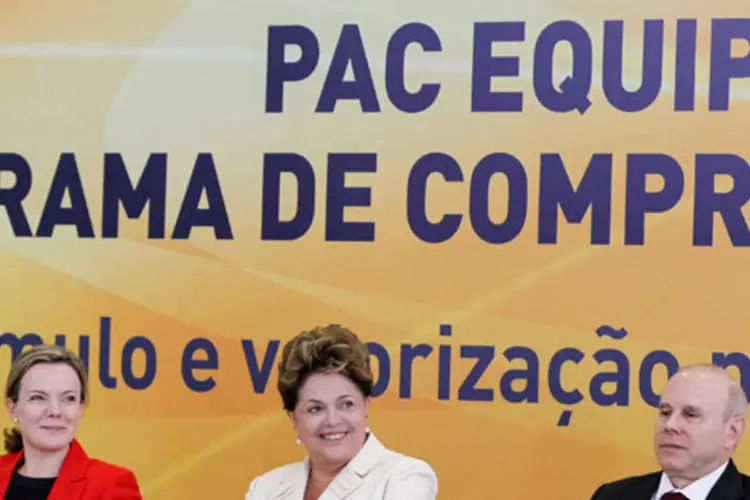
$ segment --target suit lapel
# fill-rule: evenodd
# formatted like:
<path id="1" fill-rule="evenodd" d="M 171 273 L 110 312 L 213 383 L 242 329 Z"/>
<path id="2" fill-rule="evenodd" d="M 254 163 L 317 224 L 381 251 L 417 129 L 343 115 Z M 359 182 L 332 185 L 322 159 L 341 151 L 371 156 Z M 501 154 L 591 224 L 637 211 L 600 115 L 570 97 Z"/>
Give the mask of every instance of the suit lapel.
<path id="1" fill-rule="evenodd" d="M 374 434 L 370 434 L 365 444 L 355 457 L 342 470 L 328 487 L 325 492 L 321 495 L 320 500 L 338 500 L 348 498 L 363 484 L 366 476 L 377 463 L 386 448 L 375 438 Z"/>
<path id="2" fill-rule="evenodd" d="M 49 496 L 47 500 L 79 500 L 83 494 L 85 483 L 85 474 L 88 463 L 88 457 L 83 449 L 78 442 L 74 439 L 71 444 Z"/>
<path id="3" fill-rule="evenodd" d="M 710 492 L 706 500 L 738 500 L 744 498 L 744 490 L 742 482 L 742 478 L 733 461 L 731 458 L 726 468 Z"/>
<path id="4" fill-rule="evenodd" d="M 308 471 L 308 458 L 304 462 L 298 463 L 287 472 L 284 475 L 279 482 L 278 486 L 274 493 L 273 500 L 303 500 L 305 490 L 307 481 Z"/>
<path id="5" fill-rule="evenodd" d="M 0 469 L 0 492 L 6 492 L 9 486 L 11 478 L 15 471 L 17 467 L 19 462 L 23 457 L 23 451 L 19 451 L 21 452 L 16 453 L 12 461 L 9 461 L 7 465 L 1 468 Z"/>
<path id="6" fill-rule="evenodd" d="M 645 476 L 642 481 L 637 482 L 632 491 L 629 492 L 627 498 L 623 497 L 623 500 L 650 500 L 657 490 L 659 486 L 659 482 L 661 477 L 661 473 L 653 473 Z"/>
<path id="7" fill-rule="evenodd" d="M 365 476 L 377 463 L 386 448 L 376 439 L 374 435 L 370 434 L 365 444 L 355 457 L 346 465 L 319 498 L 319 500 L 339 500 L 348 498 L 363 484 Z M 276 500 L 302 500 L 307 484 L 309 472 L 309 457 L 289 470 L 280 480 L 272 498 Z M 51 498 L 48 500 L 62 500 L 64 499 Z"/>

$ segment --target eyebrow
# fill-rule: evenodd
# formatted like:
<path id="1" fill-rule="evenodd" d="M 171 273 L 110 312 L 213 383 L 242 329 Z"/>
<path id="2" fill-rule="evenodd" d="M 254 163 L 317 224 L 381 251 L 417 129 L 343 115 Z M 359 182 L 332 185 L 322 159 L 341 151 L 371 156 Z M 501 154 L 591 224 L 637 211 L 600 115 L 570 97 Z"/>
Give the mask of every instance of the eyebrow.
<path id="1" fill-rule="evenodd" d="M 704 412 L 699 406 L 689 404 L 682 407 L 682 411 L 688 411 L 701 414 Z M 659 410 L 675 410 L 669 403 L 664 403 L 659 406 Z"/>
<path id="2" fill-rule="evenodd" d="M 31 389 L 27 392 L 32 393 L 38 393 L 43 395 L 47 395 L 49 394 L 45 391 L 40 389 Z M 64 391 L 60 394 L 77 393 L 77 390 L 71 389 L 69 390 Z"/>
<path id="3" fill-rule="evenodd" d="M 315 403 L 324 404 L 323 401 L 317 399 L 311 398 L 306 401 L 309 403 Z M 341 400 L 341 399 L 353 397 L 351 394 L 345 394 L 340 396 L 335 400 L 337 401 Z"/>

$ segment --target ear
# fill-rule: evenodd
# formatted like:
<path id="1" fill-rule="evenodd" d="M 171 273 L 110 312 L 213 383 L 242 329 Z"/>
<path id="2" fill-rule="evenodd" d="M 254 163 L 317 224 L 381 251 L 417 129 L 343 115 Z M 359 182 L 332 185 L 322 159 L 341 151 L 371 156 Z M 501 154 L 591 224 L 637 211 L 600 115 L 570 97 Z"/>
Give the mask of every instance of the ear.
<path id="1" fill-rule="evenodd" d="M 744 417 L 735 417 L 730 421 L 728 429 L 727 440 L 727 448 L 733 449 L 737 446 L 744 431 L 746 426 L 746 421 Z"/>
<path id="2" fill-rule="evenodd" d="M 364 403 L 364 407 L 366 415 L 367 416 L 369 416 L 369 410 L 370 402 L 372 398 L 368 396 L 368 397 L 365 398 Z"/>
<path id="3" fill-rule="evenodd" d="M 6 409 L 11 420 L 15 417 L 16 404 L 11 398 L 7 398 L 6 401 Z"/>

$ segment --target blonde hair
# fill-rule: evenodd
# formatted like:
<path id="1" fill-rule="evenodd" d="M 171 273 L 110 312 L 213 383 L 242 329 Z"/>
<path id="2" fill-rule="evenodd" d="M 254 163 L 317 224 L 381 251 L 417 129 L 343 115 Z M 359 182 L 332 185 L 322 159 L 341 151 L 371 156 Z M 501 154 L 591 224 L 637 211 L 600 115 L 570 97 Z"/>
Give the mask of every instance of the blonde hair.
<path id="1" fill-rule="evenodd" d="M 299 389 L 308 377 L 315 373 L 337 373 L 350 379 L 360 390 L 365 398 L 372 395 L 373 380 L 368 349 L 352 331 L 338 325 L 330 325 L 325 327 L 316 327 L 308 331 L 301 332 L 284 346 L 279 364 L 278 388 L 285 410 L 292 411 L 297 407 Z"/>
<path id="2" fill-rule="evenodd" d="M 15 403 L 18 401 L 21 382 L 26 373 L 34 366 L 38 364 L 51 364 L 62 363 L 71 367 L 76 373 L 81 383 L 81 404 L 88 401 L 88 375 L 86 369 L 78 356 L 64 347 L 55 345 L 37 345 L 24 352 L 13 361 L 7 378 L 5 396 Z M 23 443 L 21 433 L 18 428 L 13 427 L 4 429 L 4 447 L 10 454 L 23 450 Z"/>

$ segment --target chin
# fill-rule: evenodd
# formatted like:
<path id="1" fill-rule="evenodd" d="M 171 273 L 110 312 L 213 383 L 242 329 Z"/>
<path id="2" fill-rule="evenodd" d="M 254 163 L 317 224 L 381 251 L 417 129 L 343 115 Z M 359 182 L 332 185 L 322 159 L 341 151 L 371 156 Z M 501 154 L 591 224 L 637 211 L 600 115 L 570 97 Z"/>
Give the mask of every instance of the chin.
<path id="1" fill-rule="evenodd" d="M 320 450 L 322 456 L 329 460 L 336 461 L 352 459 L 359 449 L 350 443 L 340 443 L 339 445 L 326 447 Z"/>
<path id="2" fill-rule="evenodd" d="M 61 438 L 59 439 L 46 439 L 31 443 L 33 447 L 41 451 L 48 452 L 56 452 L 64 449 L 69 446 L 72 439 L 70 438 Z"/>
<path id="3" fill-rule="evenodd" d="M 663 470 L 681 470 L 685 464 L 685 460 L 677 457 L 661 454 L 657 458 Z"/>

